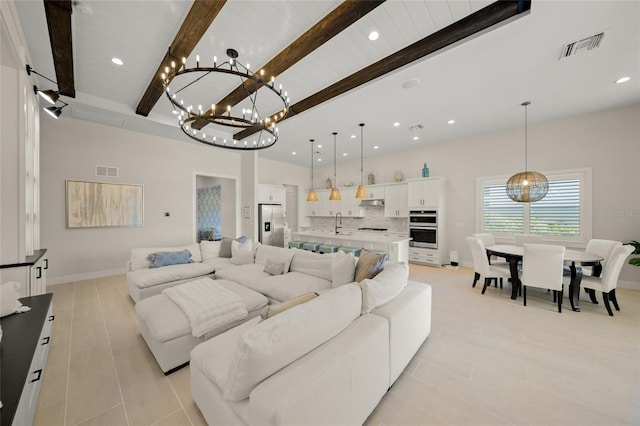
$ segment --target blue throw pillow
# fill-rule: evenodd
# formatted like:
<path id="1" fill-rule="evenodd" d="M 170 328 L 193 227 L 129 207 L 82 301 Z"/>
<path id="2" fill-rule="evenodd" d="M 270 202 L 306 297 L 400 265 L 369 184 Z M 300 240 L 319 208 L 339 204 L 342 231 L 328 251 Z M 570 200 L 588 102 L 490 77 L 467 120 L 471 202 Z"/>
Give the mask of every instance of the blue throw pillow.
<path id="1" fill-rule="evenodd" d="M 147 259 L 151 261 L 150 268 L 155 268 L 172 265 L 181 264 L 186 264 L 191 262 L 192 253 L 187 249 L 184 250 L 175 252 L 159 252 L 150 254 Z"/>

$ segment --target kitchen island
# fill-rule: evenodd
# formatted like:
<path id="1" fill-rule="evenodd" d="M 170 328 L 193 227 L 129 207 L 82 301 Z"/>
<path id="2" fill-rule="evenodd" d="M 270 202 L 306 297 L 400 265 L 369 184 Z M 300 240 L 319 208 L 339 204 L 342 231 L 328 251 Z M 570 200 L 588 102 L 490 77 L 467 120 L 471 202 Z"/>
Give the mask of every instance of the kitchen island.
<path id="1" fill-rule="evenodd" d="M 380 250 L 388 252 L 389 261 L 400 261 L 408 263 L 409 239 L 408 235 L 386 232 L 346 230 L 337 234 L 335 232 L 324 230 L 304 230 L 292 233 L 293 239 L 299 241 L 313 242 L 317 243 L 362 248 L 369 250 Z"/>

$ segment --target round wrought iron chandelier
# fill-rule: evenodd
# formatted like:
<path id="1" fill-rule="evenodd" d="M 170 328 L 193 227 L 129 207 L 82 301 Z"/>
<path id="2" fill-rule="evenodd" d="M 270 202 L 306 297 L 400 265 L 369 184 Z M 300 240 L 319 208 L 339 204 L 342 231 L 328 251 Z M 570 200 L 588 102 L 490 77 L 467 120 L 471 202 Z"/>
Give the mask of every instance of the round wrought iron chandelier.
<path id="1" fill-rule="evenodd" d="M 506 185 L 506 193 L 511 200 L 518 202 L 535 202 L 540 200 L 548 194 L 549 184 L 547 178 L 541 173 L 534 171 L 528 171 L 527 166 L 527 148 L 528 136 L 527 107 L 532 102 L 526 101 L 521 104 L 525 109 L 525 171 L 517 173 L 510 177 Z"/>
<path id="2" fill-rule="evenodd" d="M 181 63 L 171 62 L 171 67 L 166 67 L 161 76 L 163 80 L 165 93 L 171 104 L 181 129 L 187 136 L 201 143 L 222 148 L 242 150 L 253 150 L 264 149 L 272 146 L 278 141 L 278 130 L 277 123 L 285 117 L 288 111 L 290 101 L 287 92 L 283 91 L 282 84 L 276 87 L 274 79 L 266 80 L 264 70 L 253 72 L 249 70 L 249 63 L 245 67 L 237 61 L 238 53 L 235 49 L 227 49 L 228 60 L 220 63 L 214 55 L 213 66 L 201 66 L 199 54 L 196 58 L 196 67 L 186 67 L 186 58 L 182 58 Z M 226 74 L 239 77 L 242 85 L 247 91 L 251 107 L 240 110 L 233 105 L 196 105 L 181 97 L 181 92 L 187 88 L 199 83 L 203 79 L 212 77 L 218 74 Z M 255 136 L 250 140 L 241 141 L 233 139 L 226 139 L 206 134 L 205 125 L 214 124 L 241 129 L 253 129 Z M 259 88 L 264 88 L 282 102 L 283 108 L 274 114 L 264 116 L 257 104 Z M 253 91 L 246 88 L 245 84 L 251 81 L 257 88 Z M 169 87 L 173 82 L 182 84 L 176 89 Z M 186 80 L 186 75 L 194 78 Z"/>

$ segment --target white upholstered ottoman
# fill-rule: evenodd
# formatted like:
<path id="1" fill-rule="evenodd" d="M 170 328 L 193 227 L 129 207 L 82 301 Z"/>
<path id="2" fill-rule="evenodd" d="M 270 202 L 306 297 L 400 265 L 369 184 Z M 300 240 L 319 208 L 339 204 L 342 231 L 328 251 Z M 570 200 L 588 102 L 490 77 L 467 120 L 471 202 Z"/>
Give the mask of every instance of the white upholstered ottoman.
<path id="1" fill-rule="evenodd" d="M 259 315 L 261 310 L 268 304 L 267 298 L 261 294 L 229 280 L 216 280 L 214 281 L 239 296 L 246 305 L 248 315 L 240 320 L 225 324 L 211 331 L 204 336 L 199 338 L 193 336 L 189 320 L 183 311 L 168 297 L 164 294 L 155 295 L 140 301 L 135 305 L 138 316 L 139 330 L 162 370 L 167 374 L 188 363 L 190 359 L 190 352 L 194 347 L 208 339 Z"/>

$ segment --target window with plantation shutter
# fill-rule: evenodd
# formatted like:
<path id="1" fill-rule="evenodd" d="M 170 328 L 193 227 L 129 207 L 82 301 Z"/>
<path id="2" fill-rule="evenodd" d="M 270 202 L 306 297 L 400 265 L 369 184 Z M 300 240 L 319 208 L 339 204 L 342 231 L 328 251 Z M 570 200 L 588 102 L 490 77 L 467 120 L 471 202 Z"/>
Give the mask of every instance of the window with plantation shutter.
<path id="1" fill-rule="evenodd" d="M 483 232 L 492 233 L 512 233 L 510 234 L 524 233 L 524 228 L 523 205 L 520 203 L 514 203 L 507 195 L 505 189 L 505 184 L 499 185 L 488 185 L 483 188 L 483 207 L 484 215 L 482 216 L 483 224 L 482 226 Z"/>
<path id="2" fill-rule="evenodd" d="M 506 243 L 514 234 L 529 234 L 542 235 L 545 242 L 579 245 L 586 244 L 591 237 L 591 168 L 567 171 L 544 172 L 549 181 L 549 192 L 542 200 L 532 203 L 517 203 L 507 197 L 505 187 L 508 177 L 477 178 L 477 211 L 476 228 L 478 232 L 490 233 L 499 238 L 503 237 Z"/>

